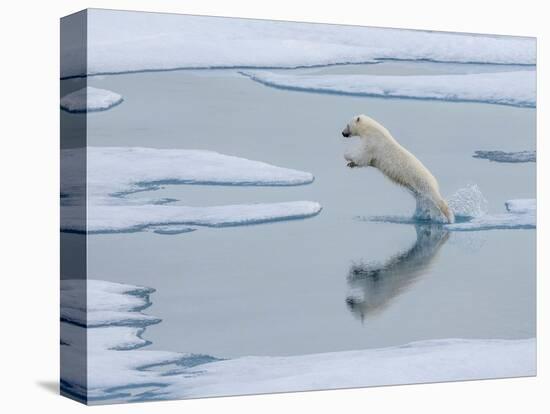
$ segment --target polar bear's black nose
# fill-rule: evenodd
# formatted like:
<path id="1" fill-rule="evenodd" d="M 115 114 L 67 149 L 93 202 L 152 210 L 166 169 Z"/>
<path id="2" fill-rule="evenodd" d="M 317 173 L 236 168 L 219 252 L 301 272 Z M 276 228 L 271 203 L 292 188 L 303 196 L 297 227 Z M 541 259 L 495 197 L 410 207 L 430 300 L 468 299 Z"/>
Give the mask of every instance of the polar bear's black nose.
<path id="1" fill-rule="evenodd" d="M 342 131 L 342 136 L 347 138 L 348 137 L 351 135 L 347 132 L 345 131 Z"/>

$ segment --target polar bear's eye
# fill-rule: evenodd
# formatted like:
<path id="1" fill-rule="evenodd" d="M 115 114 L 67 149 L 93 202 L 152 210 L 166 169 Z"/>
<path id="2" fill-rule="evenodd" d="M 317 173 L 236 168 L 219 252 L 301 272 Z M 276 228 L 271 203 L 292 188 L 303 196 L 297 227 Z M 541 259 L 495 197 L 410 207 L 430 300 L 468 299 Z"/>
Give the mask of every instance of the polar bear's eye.
<path id="1" fill-rule="evenodd" d="M 357 117 L 356 122 L 360 122 L 360 117 Z"/>

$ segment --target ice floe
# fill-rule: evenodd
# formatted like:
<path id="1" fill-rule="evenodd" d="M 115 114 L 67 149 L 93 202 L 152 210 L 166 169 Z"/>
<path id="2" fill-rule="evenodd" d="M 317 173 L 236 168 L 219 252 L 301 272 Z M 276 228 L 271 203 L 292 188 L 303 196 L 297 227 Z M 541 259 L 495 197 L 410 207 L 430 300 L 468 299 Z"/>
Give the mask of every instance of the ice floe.
<path id="1" fill-rule="evenodd" d="M 175 398 L 189 396 L 196 397 L 326 389 L 450 381 L 523 376 L 531 376 L 536 374 L 536 343 L 534 339 L 516 340 L 479 340 L 445 339 L 415 342 L 400 346 L 375 349 L 284 357 L 246 357 L 211 363 L 198 367 L 202 372 L 179 385 L 171 385 L 170 390 Z M 180 388 L 185 388 L 184 393 L 177 395 Z"/>
<path id="2" fill-rule="evenodd" d="M 482 102 L 527 107 L 534 107 L 536 103 L 536 71 L 530 71 L 442 75 L 400 76 L 372 75 L 293 75 L 277 73 L 266 71 L 243 71 L 242 74 L 257 82 L 268 86 L 292 90 L 362 96 L 425 99 L 452 101 Z"/>
<path id="3" fill-rule="evenodd" d="M 65 217 L 63 221 L 63 230 L 67 231 L 95 233 L 135 232 L 149 229 L 162 234 L 176 234 L 192 231 L 189 227 L 182 228 L 182 225 L 194 226 L 221 227 L 255 224 L 311 217 L 317 214 L 321 211 L 320 203 L 308 201 L 296 201 L 292 202 L 268 203 L 230 205 L 201 207 L 193 207 L 174 205 L 94 205 L 88 207 L 88 218 L 86 223 L 82 222 L 80 208 L 65 208 Z M 175 229 L 170 229 L 171 225 L 175 225 Z"/>
<path id="4" fill-rule="evenodd" d="M 520 229 L 536 229 L 536 199 L 513 199 L 505 202 L 507 212 L 498 214 L 488 213 L 488 203 L 477 185 L 473 184 L 460 189 L 448 198 L 448 203 L 455 216 L 455 223 L 449 224 L 438 223 L 447 231 L 474 231 Z M 424 225 L 429 223 L 437 224 L 437 222 L 419 219 L 415 217 L 395 216 L 359 216 L 355 218 L 361 221 L 382 222 L 402 224 Z"/>
<path id="5" fill-rule="evenodd" d="M 203 150 L 136 148 L 124 147 L 88 147 L 87 152 L 81 149 L 65 149 L 61 153 L 63 170 L 61 183 L 62 203 L 61 231 L 97 233 L 130 232 L 149 230 L 162 234 L 177 234 L 192 231 L 194 226 L 220 227 L 253 224 L 310 217 L 320 212 L 321 207 L 317 202 L 303 201 L 198 207 L 191 207 L 173 204 L 176 199 L 128 199 L 126 195 L 137 192 L 155 190 L 170 184 L 197 184 L 253 186 L 293 186 L 311 183 L 314 179 L 312 174 L 296 170 L 278 167 L 265 163 Z M 79 170 L 83 164 L 86 156 L 87 174 L 84 184 L 82 174 L 70 172 Z M 87 220 L 83 221 L 81 203 L 87 195 Z"/>
<path id="6" fill-rule="evenodd" d="M 87 66 L 88 74 L 113 73 L 152 70 L 166 70 L 183 68 L 240 67 L 294 67 L 349 63 L 371 62 L 382 59 L 426 60 L 448 62 L 514 64 L 525 64 L 534 65 L 536 61 L 536 43 L 535 38 L 408 30 L 336 25 L 167 14 L 143 13 L 88 9 L 88 45 Z M 62 77 L 83 75 L 77 61 L 71 62 L 72 50 L 62 50 L 65 64 L 62 70 Z"/>
<path id="7" fill-rule="evenodd" d="M 150 350 L 142 349 L 149 343 L 141 338 L 144 329 L 138 318 L 144 316 L 143 309 L 138 307 L 130 311 L 137 314 L 136 323 L 122 319 L 119 327 L 111 323 L 89 326 L 84 335 L 84 327 L 65 320 L 62 329 L 62 348 L 61 355 L 64 366 L 61 381 L 62 392 L 94 404 L 117 401 L 136 401 L 274 392 L 353 387 L 524 376 L 536 375 L 536 342 L 535 338 L 511 340 L 485 339 L 446 339 L 421 341 L 395 347 L 282 357 L 250 356 L 225 360 L 206 355 Z M 148 304 L 151 289 L 92 280 L 88 280 L 86 288 L 82 281 L 66 281 L 62 282 L 62 313 L 71 300 L 64 300 L 63 292 L 87 288 L 88 308 L 90 313 L 127 308 L 136 295 L 143 297 Z M 76 362 L 83 359 L 83 348 L 87 351 L 87 375 L 85 384 Z M 85 339 L 88 347 L 78 346 Z"/>
<path id="8" fill-rule="evenodd" d="M 508 200 L 505 204 L 507 211 L 512 213 L 523 214 L 528 213 L 532 214 L 536 214 L 536 199 L 515 199 L 513 200 Z"/>
<path id="9" fill-rule="evenodd" d="M 87 147 L 87 196 L 94 200 L 110 198 L 127 194 L 142 191 L 154 190 L 168 184 L 201 184 L 259 186 L 284 186 L 310 184 L 314 179 L 312 174 L 296 170 L 278 167 L 265 163 L 205 150 L 143 148 L 139 147 Z M 62 161 L 68 172 L 72 169 L 77 170 L 83 162 L 84 152 L 78 149 L 62 149 Z M 61 193 L 71 196 L 84 190 L 77 174 L 63 174 Z"/>
<path id="10" fill-rule="evenodd" d="M 126 398 L 143 392 L 139 387 L 151 388 L 157 390 L 172 383 L 170 378 L 163 378 L 167 370 L 163 372 L 147 371 L 157 365 L 168 368 L 172 365 L 191 367 L 199 363 L 209 362 L 218 359 L 206 356 L 159 351 L 139 351 L 150 342 L 141 338 L 145 326 L 160 322 L 160 319 L 144 314 L 143 310 L 151 305 L 149 296 L 155 289 L 97 280 L 61 280 L 61 355 L 63 367 L 61 382 L 62 391 L 79 399 L 92 401 L 96 400 Z M 87 361 L 87 375 L 85 379 L 79 371 L 80 363 L 84 357 Z M 77 320 L 65 317 L 73 314 L 76 309 L 85 317 Z M 97 314 L 102 315 L 107 314 L 112 316 L 108 319 L 96 318 Z M 149 399 L 155 399 L 152 394 Z"/>
<path id="11" fill-rule="evenodd" d="M 487 214 L 472 218 L 468 220 L 451 224 L 446 226 L 447 229 L 455 231 L 474 231 L 500 229 L 532 229 L 536 228 L 536 199 L 519 199 L 517 200 L 510 200 L 505 203 L 507 209 L 507 213 L 497 214 Z"/>
<path id="12" fill-rule="evenodd" d="M 530 199 L 528 200 L 522 200 L 527 204 L 531 204 L 532 208 L 524 210 L 518 210 L 510 209 L 505 213 L 495 214 L 489 213 L 473 217 L 467 217 L 456 215 L 456 219 L 455 223 L 449 224 L 440 224 L 446 229 L 450 231 L 476 231 L 499 230 L 532 229 L 536 229 L 536 200 Z M 401 224 L 411 224 L 416 225 L 426 223 L 426 221 L 409 217 L 397 216 L 376 216 L 364 217 L 360 216 L 356 218 L 362 221 L 381 222 Z M 511 203 L 519 200 L 511 200 L 506 202 L 507 207 Z"/>
<path id="13" fill-rule="evenodd" d="M 160 322 L 160 320 L 138 312 L 150 305 L 149 296 L 155 290 L 150 288 L 113 283 L 95 280 L 89 281 L 73 279 L 61 281 L 61 320 L 79 325 L 91 327 L 95 326 L 128 325 L 144 326 Z"/>
<path id="14" fill-rule="evenodd" d="M 61 108 L 69 112 L 87 112 L 104 111 L 122 103 L 123 98 L 118 94 L 108 90 L 91 87 L 86 87 L 70 93 L 62 97 L 60 101 Z"/>
<path id="15" fill-rule="evenodd" d="M 500 150 L 487 151 L 477 150 L 473 156 L 475 158 L 487 159 L 491 161 L 506 163 L 517 163 L 532 162 L 536 162 L 536 151 L 528 151 L 510 152 L 498 151 Z"/>

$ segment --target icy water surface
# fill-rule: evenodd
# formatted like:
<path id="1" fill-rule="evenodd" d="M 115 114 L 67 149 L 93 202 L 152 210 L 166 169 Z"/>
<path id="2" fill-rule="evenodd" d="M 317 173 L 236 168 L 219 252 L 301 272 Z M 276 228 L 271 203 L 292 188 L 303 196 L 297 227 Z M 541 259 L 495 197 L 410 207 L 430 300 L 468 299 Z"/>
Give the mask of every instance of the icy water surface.
<path id="1" fill-rule="evenodd" d="M 148 349 L 198 353 L 227 358 L 249 355 L 283 356 L 392 346 L 419 340 L 443 338 L 529 338 L 535 336 L 535 230 L 497 230 L 465 233 L 449 232 L 440 226 L 385 223 L 364 220 L 374 216 L 412 216 L 415 205 L 409 194 L 390 183 L 375 169 L 348 169 L 342 154 L 355 142 L 341 138 L 340 132 L 353 114 L 366 113 L 383 124 L 436 175 L 445 197 L 473 183 L 483 191 L 490 213 L 504 213 L 507 199 L 535 198 L 535 163 L 496 163 L 472 157 L 479 150 L 523 151 L 535 149 L 535 109 L 487 104 L 359 97 L 288 91 L 267 87 L 240 75 L 237 70 L 186 70 L 91 77 L 88 85 L 121 94 L 124 102 L 108 111 L 88 114 L 88 145 L 209 150 L 311 173 L 316 177 L 312 184 L 288 187 L 245 187 L 202 185 L 167 185 L 161 190 L 127 196 L 178 199 L 172 205 L 207 206 L 308 200 L 320 203 L 323 209 L 318 215 L 306 219 L 231 228 L 202 228 L 190 233 L 170 235 L 147 232 L 92 235 L 88 242 L 88 277 L 156 288 L 148 313 L 162 319 L 162 323 L 148 327 L 143 338 L 152 342 Z M 390 61 L 376 64 L 275 71 L 279 73 L 340 73 L 408 75 L 497 71 L 520 71 L 523 67 L 396 62 Z M 72 80 L 64 80 L 64 86 L 70 92 Z M 84 115 L 63 113 L 68 118 Z"/>

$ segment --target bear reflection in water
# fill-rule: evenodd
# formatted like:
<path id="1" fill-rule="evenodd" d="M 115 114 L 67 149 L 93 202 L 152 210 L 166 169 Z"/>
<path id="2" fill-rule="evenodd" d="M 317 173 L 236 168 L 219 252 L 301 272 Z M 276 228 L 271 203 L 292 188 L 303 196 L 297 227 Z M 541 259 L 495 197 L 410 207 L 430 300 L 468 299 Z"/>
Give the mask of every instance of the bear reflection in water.
<path id="1" fill-rule="evenodd" d="M 346 299 L 347 306 L 353 314 L 363 321 L 366 316 L 380 312 L 390 305 L 393 299 L 397 297 L 421 276 L 428 272 L 438 253 L 449 237 L 449 233 L 443 226 L 436 224 L 417 224 L 415 227 L 417 239 L 413 246 L 407 250 L 397 254 L 382 264 L 356 263 L 349 268 L 348 283 L 352 292 Z"/>

